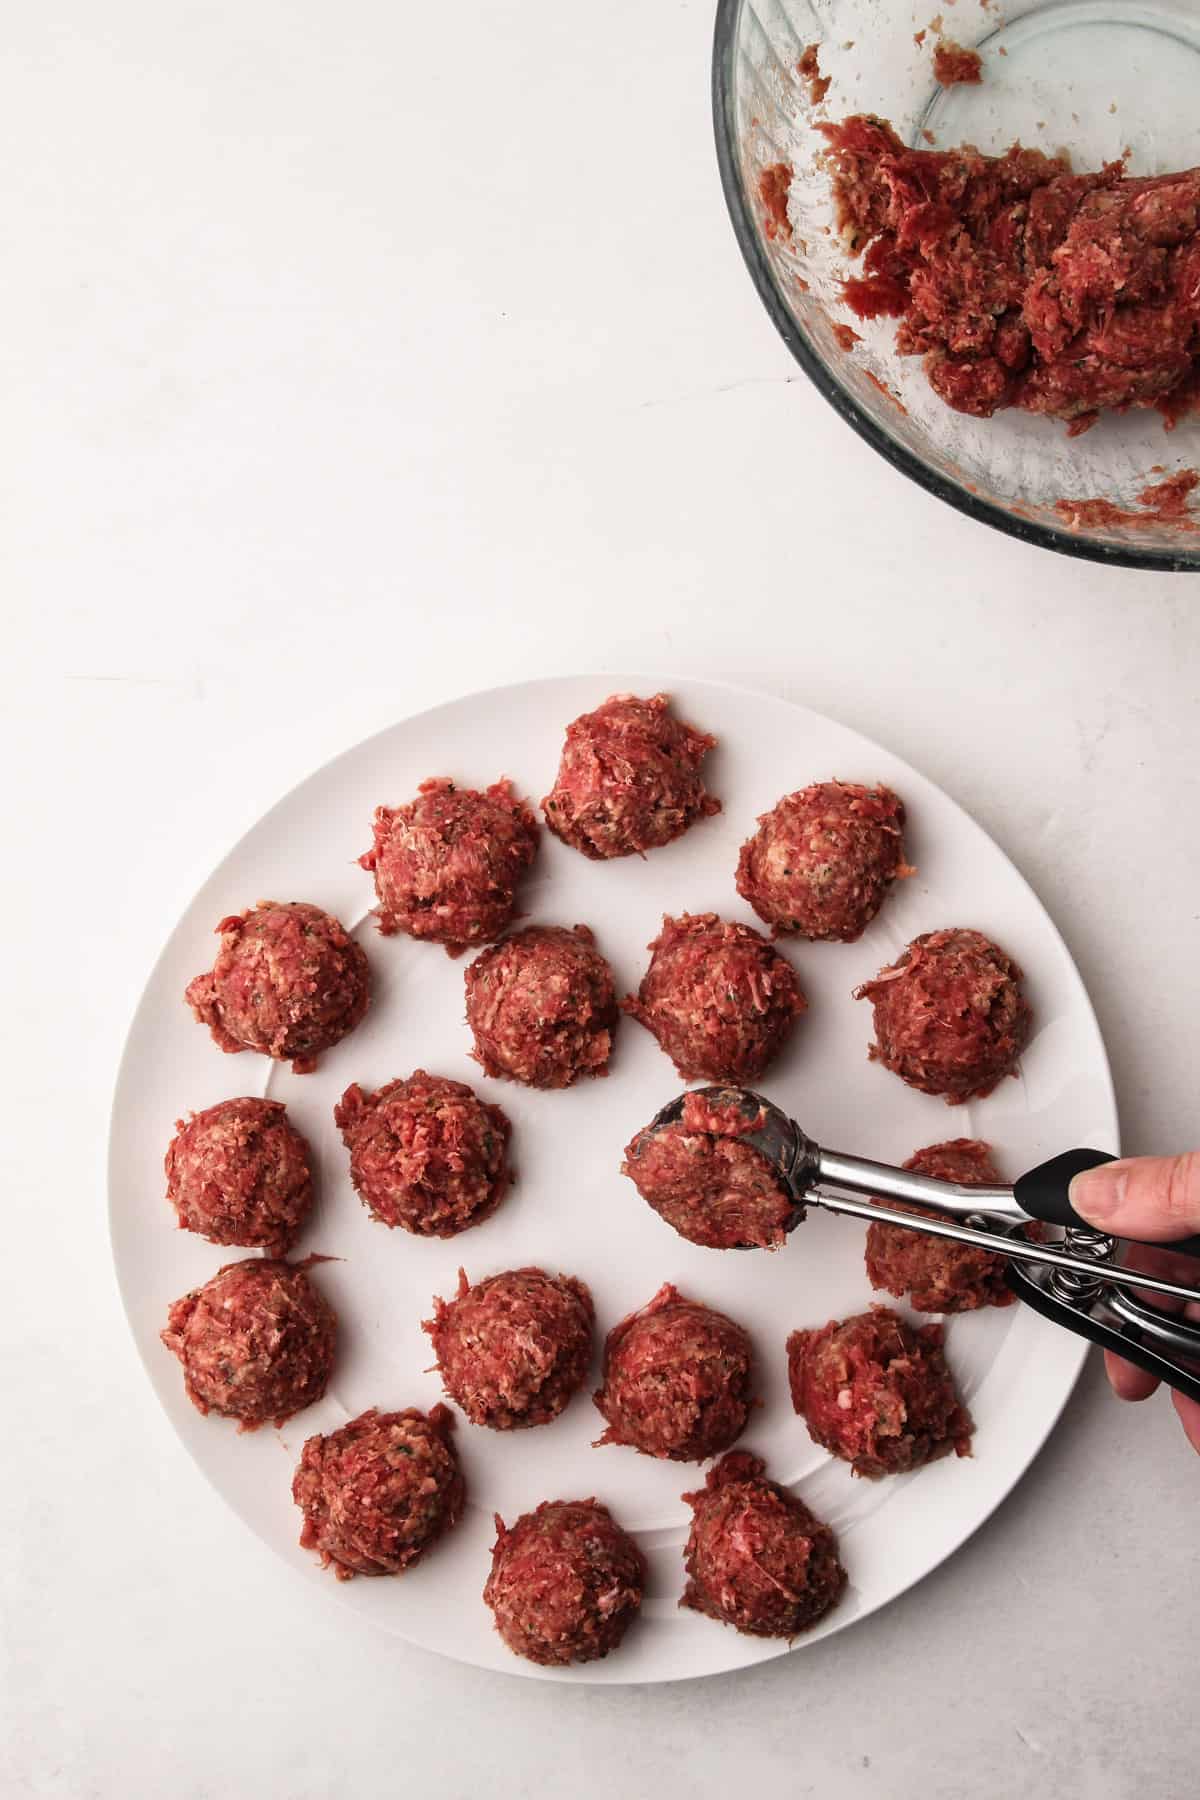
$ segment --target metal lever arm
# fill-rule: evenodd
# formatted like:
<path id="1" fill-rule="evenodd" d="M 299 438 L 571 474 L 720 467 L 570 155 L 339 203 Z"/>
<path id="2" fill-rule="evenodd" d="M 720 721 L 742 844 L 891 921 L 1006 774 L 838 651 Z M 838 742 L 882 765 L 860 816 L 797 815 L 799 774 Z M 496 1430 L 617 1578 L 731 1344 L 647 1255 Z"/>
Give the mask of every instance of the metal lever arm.
<path id="1" fill-rule="evenodd" d="M 1094 1278 L 1097 1272 L 1096 1263 L 1063 1245 L 1036 1242 L 1013 1234 L 1011 1221 L 994 1220 L 991 1229 L 981 1229 L 957 1218 L 916 1217 L 895 1211 L 877 1203 L 827 1191 L 824 1182 L 809 1191 L 809 1201 L 831 1212 L 853 1217 L 869 1223 L 884 1223 L 926 1235 L 941 1236 L 1001 1254 L 1007 1259 L 1055 1268 Z M 1103 1266 L 1103 1280 L 1119 1287 L 1134 1288 L 1161 1294 L 1168 1298 L 1200 1304 L 1200 1289 L 1113 1264 Z M 964 1193 L 990 1191 L 965 1189 Z"/>
<path id="2" fill-rule="evenodd" d="M 1161 1326 L 1172 1326 L 1169 1336 L 1177 1342 L 1185 1341 L 1186 1328 L 1151 1308 L 1131 1304 L 1125 1295 L 1115 1296 L 1111 1306 L 1121 1319 L 1120 1323 L 1099 1317 L 1092 1311 L 1065 1301 L 1045 1289 L 1023 1265 L 1010 1262 L 1005 1273 L 1009 1285 L 1023 1302 L 1057 1324 L 1064 1326 L 1117 1354 L 1200 1404 L 1200 1367 L 1192 1368 L 1181 1364 L 1146 1340 L 1146 1332 L 1159 1333 Z M 1192 1328 L 1196 1339 L 1194 1355 L 1200 1359 L 1200 1332 Z"/>

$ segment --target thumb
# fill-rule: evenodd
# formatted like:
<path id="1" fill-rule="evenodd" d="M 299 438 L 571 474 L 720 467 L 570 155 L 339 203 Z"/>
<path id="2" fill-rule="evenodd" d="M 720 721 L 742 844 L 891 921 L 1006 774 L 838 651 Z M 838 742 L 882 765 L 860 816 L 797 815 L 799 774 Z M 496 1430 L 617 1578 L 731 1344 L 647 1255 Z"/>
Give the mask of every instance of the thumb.
<path id="1" fill-rule="evenodd" d="M 1107 1233 L 1148 1242 L 1169 1242 L 1200 1231 L 1200 1151 L 1172 1157 L 1128 1159 L 1110 1163 L 1077 1175 L 1070 1184 L 1069 1198 L 1072 1205 L 1088 1222 Z"/>

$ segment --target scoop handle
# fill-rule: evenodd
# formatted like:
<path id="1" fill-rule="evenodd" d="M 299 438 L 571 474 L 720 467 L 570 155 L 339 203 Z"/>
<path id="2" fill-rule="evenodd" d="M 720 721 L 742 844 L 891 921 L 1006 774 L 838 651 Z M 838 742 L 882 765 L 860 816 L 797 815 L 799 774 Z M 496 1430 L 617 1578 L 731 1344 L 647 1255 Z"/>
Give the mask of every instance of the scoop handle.
<path id="1" fill-rule="evenodd" d="M 1034 1279 L 1021 1263 L 1009 1263 L 1006 1270 L 1007 1283 L 1024 1303 L 1056 1323 L 1119 1355 L 1200 1404 L 1200 1379 L 1194 1362 L 1178 1361 L 1159 1349 L 1131 1323 L 1114 1323 L 1062 1300 Z"/>
<path id="2" fill-rule="evenodd" d="M 1064 1152 L 1021 1176 L 1014 1184 L 1014 1194 L 1018 1204 L 1029 1216 L 1047 1223 L 1096 1231 L 1097 1227 L 1073 1209 L 1068 1196 L 1069 1185 L 1074 1176 L 1117 1159 L 1106 1153 L 1082 1148 Z M 1168 1247 L 1175 1252 L 1200 1257 L 1200 1235 L 1172 1241 Z"/>

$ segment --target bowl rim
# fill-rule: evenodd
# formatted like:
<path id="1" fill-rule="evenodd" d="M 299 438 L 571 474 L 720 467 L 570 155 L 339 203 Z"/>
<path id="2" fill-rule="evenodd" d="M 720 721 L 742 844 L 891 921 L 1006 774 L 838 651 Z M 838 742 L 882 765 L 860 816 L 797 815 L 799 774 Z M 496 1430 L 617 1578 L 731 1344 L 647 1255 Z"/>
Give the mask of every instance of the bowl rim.
<path id="1" fill-rule="evenodd" d="M 961 513 L 1025 543 L 1072 557 L 1114 567 L 1195 574 L 1200 566 L 1196 557 L 1181 552 L 1109 545 L 1066 530 L 1062 531 L 1010 514 L 935 471 L 891 437 L 863 409 L 812 348 L 804 332 L 784 304 L 765 253 L 741 175 L 737 150 L 733 72 L 739 22 L 747 0 L 717 0 L 712 55 L 712 112 L 717 159 L 725 201 L 738 245 L 763 305 L 797 363 L 841 418 L 896 470 Z"/>

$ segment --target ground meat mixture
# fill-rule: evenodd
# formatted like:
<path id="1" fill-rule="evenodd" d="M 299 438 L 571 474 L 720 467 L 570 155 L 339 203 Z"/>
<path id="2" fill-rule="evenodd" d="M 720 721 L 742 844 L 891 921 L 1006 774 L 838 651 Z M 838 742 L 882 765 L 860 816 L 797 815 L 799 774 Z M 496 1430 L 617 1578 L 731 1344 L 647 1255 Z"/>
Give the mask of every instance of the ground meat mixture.
<path id="1" fill-rule="evenodd" d="M 491 1276 L 472 1286 L 460 1268 L 457 1295 L 448 1303 L 435 1297 L 435 1317 L 423 1325 L 432 1340 L 438 1368 L 447 1394 L 459 1405 L 472 1423 L 502 1430 L 547 1424 L 559 1415 L 585 1379 L 591 1362 L 594 1309 L 589 1289 L 577 1279 L 527 1267 Z"/>
<path id="2" fill-rule="evenodd" d="M 813 43 L 805 48 L 797 64 L 797 69 L 808 85 L 810 105 L 815 108 L 823 102 L 832 82 L 832 77 L 822 76 L 819 61 L 819 44 Z"/>
<path id="3" fill-rule="evenodd" d="M 291 1126 L 282 1103 L 249 1097 L 226 1100 L 177 1123 L 177 1131 L 166 1153 L 167 1195 L 181 1226 L 217 1244 L 264 1249 L 280 1257 L 290 1249 L 309 1214 L 313 1196 L 308 1145 L 302 1135 Z"/>
<path id="4" fill-rule="evenodd" d="M 698 915 L 664 916 L 662 933 L 649 945 L 653 958 L 636 996 L 627 996 L 622 1006 L 655 1036 L 684 1079 L 747 1082 L 759 1077 L 787 1039 L 797 1018 L 807 1009 L 807 1002 L 793 969 L 758 932 L 742 924 L 723 921 L 714 912 Z"/>
<path id="5" fill-rule="evenodd" d="M 882 1223 L 872 1223 L 867 1232 L 865 1254 L 866 1268 L 872 1287 L 902 1297 L 907 1295 L 916 1310 L 940 1313 L 966 1312 L 985 1306 L 1007 1306 L 1016 1297 L 1005 1281 L 1006 1259 L 984 1249 Z M 1003 1179 L 992 1162 L 990 1146 L 982 1141 L 960 1138 L 919 1149 L 902 1167 L 908 1170 L 964 1185 L 999 1184 Z M 889 1208 L 919 1216 L 938 1217 L 930 1208 L 887 1200 Z"/>
<path id="6" fill-rule="evenodd" d="M 1140 178 L 1126 177 L 1122 161 L 1093 173 L 1072 173 L 1068 159 L 1015 145 L 999 158 L 964 146 L 945 152 L 907 149 L 885 121 L 862 115 L 819 128 L 828 140 L 838 227 L 847 250 L 864 253 L 864 276 L 844 283 L 845 300 L 860 317 L 897 316 L 896 346 L 901 355 L 921 355 L 929 383 L 948 407 L 982 418 L 1008 406 L 1065 420 L 1073 435 L 1088 428 L 1103 410 L 1158 406 L 1171 423 L 1196 400 L 1200 364 L 1200 169 Z"/>
<path id="7" fill-rule="evenodd" d="M 605 1076 L 619 1013 L 611 973 L 586 925 L 570 929 L 543 926 L 523 928 L 482 953 L 466 970 L 466 1014 L 474 1036 L 474 1056 L 489 1076 L 506 1078 L 542 1089 L 564 1088 L 584 1076 Z"/>
<path id="8" fill-rule="evenodd" d="M 961 84 L 980 84 L 982 80 L 982 65 L 979 53 L 965 48 L 952 39 L 944 38 L 936 45 L 934 53 L 934 73 L 936 81 L 945 88 Z"/>
<path id="9" fill-rule="evenodd" d="M 369 1005 L 369 971 L 365 954 L 334 917 L 305 902 L 267 902 L 218 923 L 221 945 L 212 970 L 192 980 L 184 996 L 198 1021 L 208 1026 L 217 1045 L 228 1053 L 251 1050 L 291 1063 L 296 1073 L 312 1072 L 319 1054 L 335 1045 L 361 1021 Z"/>
<path id="10" fill-rule="evenodd" d="M 647 1127 L 627 1147 L 622 1169 L 651 1207 L 684 1238 L 699 1245 L 719 1249 L 780 1246 L 804 1214 L 760 1152 L 741 1139 L 756 1127 L 733 1107 L 713 1107 L 702 1094 L 687 1095 L 681 1120 L 659 1128 Z"/>
<path id="11" fill-rule="evenodd" d="M 1193 468 L 1185 468 L 1162 480 L 1148 486 L 1139 493 L 1138 502 L 1154 520 L 1161 523 L 1188 520 L 1190 527 L 1194 529 L 1194 521 L 1189 518 L 1190 499 L 1200 484 L 1200 472 Z"/>
<path id="12" fill-rule="evenodd" d="M 922 934 L 907 947 L 897 963 L 857 989 L 854 997 L 872 1002 L 876 1039 L 869 1054 L 914 1088 L 956 1104 L 989 1094 L 1004 1077 L 1013 1074 L 1030 1034 L 1031 1010 L 1020 988 L 1022 970 L 995 944 L 975 930 L 951 929 Z"/>
<path id="13" fill-rule="evenodd" d="M 645 852 L 672 842 L 697 820 L 719 812 L 721 803 L 707 793 L 700 772 L 704 757 L 717 740 L 676 718 L 669 709 L 669 696 L 660 693 L 647 700 L 628 695 L 612 696 L 594 711 L 578 718 L 569 725 L 555 786 L 542 802 L 547 825 L 560 839 L 594 860 Z"/>
<path id="14" fill-rule="evenodd" d="M 358 861 L 373 874 L 379 903 L 379 928 L 385 935 L 398 932 L 443 944 L 451 955 L 498 938 L 514 919 L 516 885 L 537 854 L 538 826 L 533 813 L 516 796 L 509 781 L 502 780 L 483 791 L 460 788 L 447 778 L 424 781 L 415 800 L 396 809 L 380 806 L 375 812 L 372 847 Z"/>
<path id="15" fill-rule="evenodd" d="M 593 1400 L 609 1426 L 597 1443 L 628 1445 L 646 1454 L 682 1462 L 700 1461 L 727 1450 L 743 1430 L 754 1402 L 751 1390 L 752 1346 L 746 1330 L 720 1312 L 684 1297 L 668 1282 L 645 1307 L 624 1319 L 609 1332 L 604 1353 L 603 1383 Z"/>
<path id="16" fill-rule="evenodd" d="M 893 881 L 914 874 L 903 854 L 904 805 L 890 789 L 833 781 L 814 785 L 785 796 L 758 820 L 758 830 L 742 847 L 737 868 L 737 890 L 777 935 L 794 934 L 811 940 L 854 942 L 877 914 Z"/>
<path id="17" fill-rule="evenodd" d="M 483 1598 L 493 1612 L 496 1628 L 507 1646 L 518 1655 L 545 1666 L 579 1664 L 602 1658 L 619 1645 L 642 1602 L 646 1566 L 636 1543 L 614 1520 L 606 1507 L 594 1500 L 545 1502 L 507 1528 L 496 1515 L 497 1538 Z"/>
<path id="18" fill-rule="evenodd" d="M 759 197 L 764 210 L 763 227 L 768 240 L 779 238 L 789 242 L 793 235 L 788 213 L 788 203 L 794 172 L 790 164 L 782 162 L 765 167 L 760 173 L 758 181 Z"/>
<path id="19" fill-rule="evenodd" d="M 914 1470 L 953 1451 L 959 1456 L 970 1455 L 972 1424 L 968 1413 L 959 1400 L 942 1350 L 942 1326 L 932 1324 L 915 1329 L 891 1309 L 877 1305 L 867 1312 L 816 1330 L 792 1332 L 787 1343 L 790 1388 L 795 1411 L 805 1418 L 812 1440 L 851 1465 L 854 1474 L 871 1479 Z"/>
<path id="20" fill-rule="evenodd" d="M 350 1155 L 350 1174 L 356 1190 L 372 1215 L 391 1228 L 398 1226 L 417 1235 L 449 1238 L 489 1218 L 505 1196 L 511 1177 L 506 1158 L 512 1128 L 502 1109 L 479 1099 L 467 1084 L 417 1070 L 410 1078 L 393 1081 L 370 1095 L 352 1083 L 334 1109 L 334 1118 Z"/>
<path id="21" fill-rule="evenodd" d="M 1118 506 L 1104 498 L 1080 499 L 1059 498 L 1054 503 L 1054 509 L 1072 531 L 1082 528 L 1123 528 L 1146 529 L 1163 524 L 1183 532 L 1193 532 L 1198 528 L 1196 517 L 1189 509 L 1191 496 L 1200 483 L 1200 473 L 1193 469 L 1184 469 L 1165 480 L 1146 487 L 1138 496 L 1138 511 Z"/>
<path id="22" fill-rule="evenodd" d="M 187 1394 L 201 1413 L 212 1411 L 239 1420 L 239 1430 L 253 1430 L 268 1422 L 278 1425 L 324 1395 L 334 1358 L 337 1318 L 303 1267 L 272 1259 L 250 1259 L 225 1266 L 203 1286 L 172 1304 L 161 1341 L 182 1363 Z"/>
<path id="23" fill-rule="evenodd" d="M 846 1584 L 835 1535 L 800 1499 L 766 1477 L 763 1459 L 743 1451 L 733 1451 L 708 1473 L 704 1489 L 682 1496 L 694 1515 L 684 1554 L 687 1582 L 680 1604 L 753 1636 L 791 1639 L 815 1625 L 839 1600 Z"/>
<path id="24" fill-rule="evenodd" d="M 450 1437 L 454 1416 L 439 1403 L 426 1414 L 412 1408 L 397 1412 L 368 1410 L 330 1434 L 313 1436 L 306 1441 L 293 1481 L 292 1496 L 304 1515 L 300 1545 L 319 1552 L 323 1568 L 332 1565 L 339 1581 L 358 1575 L 397 1576 L 413 1565 L 459 1519 L 464 1501 L 464 1482 Z"/>

